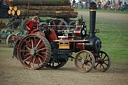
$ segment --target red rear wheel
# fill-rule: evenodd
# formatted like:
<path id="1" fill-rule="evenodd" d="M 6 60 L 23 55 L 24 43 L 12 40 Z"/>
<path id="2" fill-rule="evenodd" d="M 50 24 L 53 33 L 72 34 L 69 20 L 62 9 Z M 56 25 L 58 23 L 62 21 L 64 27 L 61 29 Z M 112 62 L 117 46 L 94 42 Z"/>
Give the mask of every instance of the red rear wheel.
<path id="1" fill-rule="evenodd" d="M 38 69 L 45 66 L 46 64 L 47 66 L 47 64 L 51 58 L 51 47 L 49 43 L 45 37 L 38 35 L 28 35 L 28 36 L 22 39 L 20 43 L 18 51 L 19 59 L 23 65 L 29 69 Z"/>

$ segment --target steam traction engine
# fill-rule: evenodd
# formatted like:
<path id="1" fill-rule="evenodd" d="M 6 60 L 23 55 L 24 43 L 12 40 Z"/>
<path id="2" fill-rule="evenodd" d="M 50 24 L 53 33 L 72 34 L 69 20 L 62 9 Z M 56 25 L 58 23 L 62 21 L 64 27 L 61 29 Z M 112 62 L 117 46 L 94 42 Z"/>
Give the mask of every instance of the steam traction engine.
<path id="1" fill-rule="evenodd" d="M 82 21 L 79 25 L 73 26 L 68 27 L 70 26 L 63 25 L 64 21 L 61 25 L 55 25 L 53 24 L 45 26 L 46 29 L 42 31 L 33 30 L 31 34 L 26 36 L 27 37 L 14 38 L 14 39 L 16 42 L 13 55 L 17 57 L 16 58 L 20 60 L 20 61 L 26 68 L 31 69 L 39 69 L 43 67 L 50 67 L 56 69 L 57 69 L 65 65 L 69 58 L 75 58 L 71 56 L 73 52 L 77 52 L 75 59 L 75 65 L 78 70 L 82 72 L 88 72 L 93 68 L 99 71 L 101 71 L 103 72 L 108 70 L 110 66 L 111 62 L 109 55 L 105 52 L 100 50 L 101 48 L 101 40 L 95 35 L 96 31 L 95 27 L 96 11 L 96 5 L 95 3 L 91 3 L 90 6 L 90 30 L 88 35 L 86 32 L 87 31 L 85 23 Z"/>

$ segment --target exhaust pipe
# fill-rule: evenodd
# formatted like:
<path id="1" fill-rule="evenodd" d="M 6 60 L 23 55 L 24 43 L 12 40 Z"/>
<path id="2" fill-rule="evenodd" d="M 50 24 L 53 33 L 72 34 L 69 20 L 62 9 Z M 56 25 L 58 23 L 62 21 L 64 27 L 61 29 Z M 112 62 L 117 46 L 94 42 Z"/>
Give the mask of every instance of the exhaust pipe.
<path id="1" fill-rule="evenodd" d="M 96 32 L 95 31 L 96 17 L 96 10 L 97 8 L 96 3 L 92 2 L 90 4 L 89 10 L 90 8 L 90 25 L 89 36 L 85 39 L 87 40 L 91 43 L 90 44 L 86 44 L 85 42 L 85 50 L 94 51 L 92 52 L 98 53 L 100 51 L 101 45 L 101 41 L 95 34 Z"/>
<path id="2" fill-rule="evenodd" d="M 92 2 L 90 4 L 89 10 L 90 8 L 90 26 L 89 37 L 94 37 L 95 35 L 95 28 L 96 16 L 96 10 L 97 8 L 96 3 Z"/>

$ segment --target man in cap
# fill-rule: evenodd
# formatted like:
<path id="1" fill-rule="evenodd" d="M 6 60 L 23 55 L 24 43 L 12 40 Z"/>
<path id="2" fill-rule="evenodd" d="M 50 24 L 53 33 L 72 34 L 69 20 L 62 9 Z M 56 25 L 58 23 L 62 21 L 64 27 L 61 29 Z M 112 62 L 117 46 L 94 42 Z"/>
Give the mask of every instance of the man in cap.
<path id="1" fill-rule="evenodd" d="M 38 18 L 36 17 L 35 16 L 33 20 L 30 20 L 25 24 L 27 29 L 28 34 L 32 34 L 33 30 L 36 29 L 38 30 L 39 26 L 37 22 Z"/>

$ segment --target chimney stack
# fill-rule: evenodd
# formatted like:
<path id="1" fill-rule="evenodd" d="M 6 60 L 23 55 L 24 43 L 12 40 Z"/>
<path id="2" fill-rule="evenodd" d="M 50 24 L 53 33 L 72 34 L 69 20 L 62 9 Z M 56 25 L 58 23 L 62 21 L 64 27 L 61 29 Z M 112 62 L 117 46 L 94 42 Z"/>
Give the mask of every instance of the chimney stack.
<path id="1" fill-rule="evenodd" d="M 90 8 L 90 27 L 89 36 L 90 38 L 95 36 L 95 28 L 96 16 L 96 11 L 97 7 L 95 2 L 91 2 L 90 5 L 89 10 Z"/>

